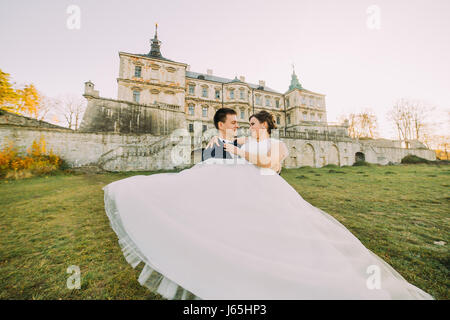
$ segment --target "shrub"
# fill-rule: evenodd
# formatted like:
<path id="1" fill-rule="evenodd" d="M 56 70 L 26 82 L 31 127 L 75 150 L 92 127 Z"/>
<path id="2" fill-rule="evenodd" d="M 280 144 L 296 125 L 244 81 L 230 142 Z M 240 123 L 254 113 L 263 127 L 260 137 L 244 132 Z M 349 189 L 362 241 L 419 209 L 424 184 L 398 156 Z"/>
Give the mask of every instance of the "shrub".
<path id="1" fill-rule="evenodd" d="M 12 178 L 16 179 L 27 178 L 36 175 L 48 174 L 59 169 L 67 165 L 60 157 L 54 154 L 52 150 L 47 153 L 45 141 L 42 137 L 39 141 L 33 141 L 32 146 L 28 148 L 25 155 L 21 155 L 17 148 L 10 141 L 0 152 L 0 178 L 5 178 L 7 179 Z"/>
<path id="2" fill-rule="evenodd" d="M 339 166 L 335 164 L 328 164 L 322 167 L 323 168 L 339 168 Z"/>
<path id="3" fill-rule="evenodd" d="M 354 161 L 353 166 L 371 166 L 371 164 L 363 160 L 359 160 L 355 162 Z"/>
<path id="4" fill-rule="evenodd" d="M 430 163 L 430 161 L 426 159 L 419 157 L 415 155 L 410 154 L 401 159 L 401 163 L 404 164 L 411 164 L 426 163 Z"/>

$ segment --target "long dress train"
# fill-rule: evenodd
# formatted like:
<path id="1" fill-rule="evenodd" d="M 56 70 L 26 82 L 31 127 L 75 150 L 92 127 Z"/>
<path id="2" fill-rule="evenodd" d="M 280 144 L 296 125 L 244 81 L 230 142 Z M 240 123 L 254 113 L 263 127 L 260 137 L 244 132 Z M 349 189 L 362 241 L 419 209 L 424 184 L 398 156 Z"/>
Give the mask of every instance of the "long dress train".
<path id="1" fill-rule="evenodd" d="M 363 245 L 355 236 L 333 217 L 304 200 L 283 178 L 270 169 L 261 169 L 242 159 L 217 159 L 211 158 L 179 173 L 163 173 L 146 176 L 138 175 L 113 182 L 104 187 L 105 209 L 126 259 L 134 269 L 142 261 L 144 266 L 138 280 L 140 284 L 168 299 L 434 299 L 431 295 L 409 283 L 393 268 Z M 263 141 L 257 147 L 265 152 Z"/>

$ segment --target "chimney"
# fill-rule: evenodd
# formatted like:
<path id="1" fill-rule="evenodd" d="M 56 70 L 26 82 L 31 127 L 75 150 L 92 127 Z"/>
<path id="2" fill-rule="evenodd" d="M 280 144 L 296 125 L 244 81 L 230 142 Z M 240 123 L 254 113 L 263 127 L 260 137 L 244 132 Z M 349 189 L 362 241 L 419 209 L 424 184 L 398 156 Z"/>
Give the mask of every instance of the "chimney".
<path id="1" fill-rule="evenodd" d="M 240 76 L 239 79 L 240 81 L 245 82 L 245 77 L 244 76 Z"/>
<path id="2" fill-rule="evenodd" d="M 186 70 L 186 71 L 190 71 L 190 65 L 187 65 Z"/>
<path id="3" fill-rule="evenodd" d="M 265 87 L 265 81 L 263 80 L 259 80 L 259 86 L 264 87 Z"/>
<path id="4" fill-rule="evenodd" d="M 213 70 L 211 69 L 207 69 L 207 75 L 212 76 L 213 74 Z"/>

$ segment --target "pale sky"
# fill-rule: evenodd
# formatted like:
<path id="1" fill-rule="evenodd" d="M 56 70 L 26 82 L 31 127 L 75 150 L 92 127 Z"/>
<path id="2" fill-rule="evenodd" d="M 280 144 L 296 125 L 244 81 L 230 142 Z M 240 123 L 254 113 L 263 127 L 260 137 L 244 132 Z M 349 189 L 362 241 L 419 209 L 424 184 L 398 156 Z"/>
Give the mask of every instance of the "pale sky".
<path id="1" fill-rule="evenodd" d="M 266 85 L 282 93 L 288 89 L 293 63 L 301 84 L 306 89 L 326 95 L 328 121 L 336 121 L 340 115 L 371 108 L 378 118 L 381 136 L 387 138 L 398 138 L 386 118 L 386 113 L 397 99 L 404 97 L 424 100 L 434 105 L 442 112 L 450 110 L 450 0 L 393 0 L 387 1 L 347 0 L 317 0 L 217 1 L 213 0 L 169 1 L 53 0 L 0 0 L 0 69 L 10 74 L 16 83 L 34 83 L 43 94 L 54 97 L 65 93 L 82 94 L 85 81 L 92 80 L 103 97 L 117 98 L 117 79 L 119 68 L 118 51 L 134 53 L 148 53 L 150 49 L 149 39 L 154 36 L 154 24 L 158 23 L 158 37 L 162 41 L 161 52 L 165 58 L 189 64 L 192 71 L 203 72 L 212 68 L 214 75 L 231 78 L 242 75 L 251 83 L 266 80 Z M 70 15 L 66 11 L 70 5 L 77 5 L 81 11 L 80 29 L 68 29 L 66 22 Z M 379 30 L 372 11 L 366 12 L 371 5 L 379 9 Z M 448 117 L 442 128 L 448 133 Z M 434 119 L 443 123 L 441 116 Z"/>

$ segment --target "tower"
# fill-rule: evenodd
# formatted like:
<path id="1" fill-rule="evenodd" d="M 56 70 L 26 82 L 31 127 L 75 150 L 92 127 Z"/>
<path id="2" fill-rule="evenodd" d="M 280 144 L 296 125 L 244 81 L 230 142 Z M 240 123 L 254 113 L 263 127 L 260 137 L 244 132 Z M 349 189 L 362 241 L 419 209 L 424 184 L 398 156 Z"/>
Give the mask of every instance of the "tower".
<path id="1" fill-rule="evenodd" d="M 154 38 L 150 40 L 151 44 L 151 49 L 147 56 L 157 58 L 162 58 L 162 53 L 161 55 L 160 48 L 161 42 L 162 41 L 158 40 L 157 31 L 158 24 L 155 24 L 155 33 Z"/>
<path id="2" fill-rule="evenodd" d="M 295 73 L 294 65 L 292 65 L 293 69 L 293 72 L 291 78 L 291 83 L 289 87 L 289 90 L 291 90 L 295 88 L 302 89 L 303 89 L 300 83 L 299 82 L 297 75 Z"/>

